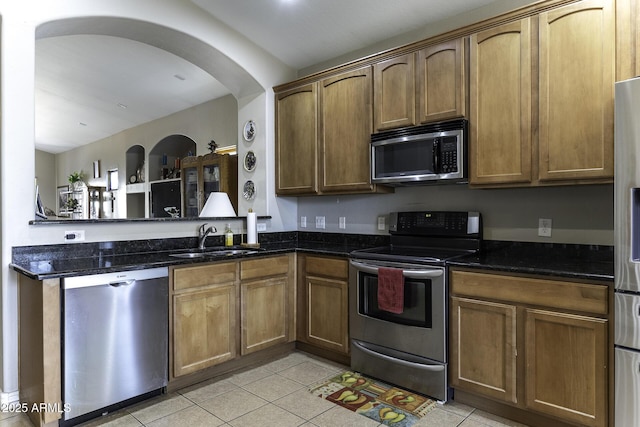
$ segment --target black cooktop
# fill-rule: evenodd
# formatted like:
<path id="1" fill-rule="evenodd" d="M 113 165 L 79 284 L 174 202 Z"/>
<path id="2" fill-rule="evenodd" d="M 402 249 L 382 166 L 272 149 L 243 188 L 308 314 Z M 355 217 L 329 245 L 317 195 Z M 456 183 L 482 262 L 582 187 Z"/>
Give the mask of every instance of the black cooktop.
<path id="1" fill-rule="evenodd" d="M 355 258 L 400 262 L 441 264 L 449 260 L 480 251 L 482 239 L 482 223 L 479 212 L 424 211 L 400 212 L 390 214 L 390 223 L 391 245 L 353 251 L 350 255 Z"/>

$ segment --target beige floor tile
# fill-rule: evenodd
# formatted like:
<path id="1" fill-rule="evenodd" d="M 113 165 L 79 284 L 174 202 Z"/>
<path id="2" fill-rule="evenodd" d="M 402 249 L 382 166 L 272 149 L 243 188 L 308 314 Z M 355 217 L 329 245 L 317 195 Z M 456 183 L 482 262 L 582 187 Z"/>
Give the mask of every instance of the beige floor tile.
<path id="1" fill-rule="evenodd" d="M 224 422 L 202 408 L 197 406 L 193 406 L 154 421 L 146 425 L 146 427 L 214 427 L 221 426 Z"/>
<path id="2" fill-rule="evenodd" d="M 211 382 L 190 387 L 179 391 L 179 393 L 188 399 L 196 403 L 202 402 L 218 395 L 224 393 L 238 389 L 239 385 L 233 384 L 229 378 L 217 381 Z"/>
<path id="3" fill-rule="evenodd" d="M 266 377 L 273 375 L 273 371 L 272 371 L 261 366 L 243 371 L 233 375 L 229 378 L 229 381 L 239 386 L 243 386 Z"/>
<path id="4" fill-rule="evenodd" d="M 199 404 L 199 406 L 226 422 L 233 420 L 268 403 L 267 401 L 257 396 L 242 389 L 238 389 L 217 396 Z"/>
<path id="5" fill-rule="evenodd" d="M 22 413 L 18 414 L 13 414 L 13 413 L 8 416 L 0 419 L 0 427 L 34 427 L 27 415 Z"/>
<path id="6" fill-rule="evenodd" d="M 94 419 L 80 425 L 83 427 L 136 427 L 142 425 L 140 421 L 124 410 L 121 410 L 105 416 Z"/>
<path id="7" fill-rule="evenodd" d="M 304 419 L 309 420 L 326 411 L 331 409 L 336 406 L 327 400 L 313 395 L 304 389 L 281 398 L 273 402 L 273 403 L 294 414 Z"/>
<path id="8" fill-rule="evenodd" d="M 343 408 L 337 406 L 327 411 L 326 411 L 310 420 L 314 424 L 320 427 L 378 427 L 380 424 L 376 421 Z"/>
<path id="9" fill-rule="evenodd" d="M 475 410 L 467 419 L 477 421 L 487 426 L 496 427 L 502 427 L 506 426 L 513 427 L 527 427 L 526 425 L 510 420 L 479 410 Z"/>
<path id="10" fill-rule="evenodd" d="M 307 392 L 302 384 L 276 374 L 273 374 L 269 376 L 253 382 L 242 387 L 244 389 L 268 401 L 273 401 L 297 391 Z"/>
<path id="11" fill-rule="evenodd" d="M 278 373 L 280 375 L 305 385 L 313 384 L 340 372 L 338 369 L 331 369 L 311 361 L 307 362 L 304 362 L 282 371 Z"/>
<path id="12" fill-rule="evenodd" d="M 264 368 L 270 370 L 275 373 L 279 372 L 301 363 L 311 360 L 306 354 L 297 352 L 295 352 L 288 355 L 263 365 Z"/>
<path id="13" fill-rule="evenodd" d="M 458 402 L 451 400 L 444 404 L 438 404 L 437 407 L 444 410 L 460 415 L 464 417 L 467 417 L 476 409 L 472 407 Z"/>
<path id="14" fill-rule="evenodd" d="M 147 424 L 158 419 L 179 411 L 193 405 L 193 403 L 181 395 L 172 393 L 158 398 L 152 399 L 130 408 L 128 411 L 132 415 L 143 424 Z"/>
<path id="15" fill-rule="evenodd" d="M 273 404 L 268 404 L 246 414 L 229 422 L 230 425 L 234 427 L 263 427 L 267 426 L 288 427 L 295 427 L 305 423 L 305 420 Z"/>
<path id="16" fill-rule="evenodd" d="M 460 425 L 464 421 L 464 417 L 452 412 L 446 411 L 438 407 L 436 407 L 417 422 L 415 423 L 413 427 L 454 427 Z"/>

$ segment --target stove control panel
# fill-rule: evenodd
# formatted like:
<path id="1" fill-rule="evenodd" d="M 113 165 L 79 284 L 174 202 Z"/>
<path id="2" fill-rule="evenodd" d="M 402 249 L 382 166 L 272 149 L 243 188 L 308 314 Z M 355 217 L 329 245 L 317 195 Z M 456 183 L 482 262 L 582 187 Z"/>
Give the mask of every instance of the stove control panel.
<path id="1" fill-rule="evenodd" d="M 391 234 L 440 236 L 467 237 L 478 236 L 481 232 L 481 217 L 479 212 L 441 211 L 414 211 L 412 212 L 394 212 L 390 214 L 390 221 L 389 230 Z"/>

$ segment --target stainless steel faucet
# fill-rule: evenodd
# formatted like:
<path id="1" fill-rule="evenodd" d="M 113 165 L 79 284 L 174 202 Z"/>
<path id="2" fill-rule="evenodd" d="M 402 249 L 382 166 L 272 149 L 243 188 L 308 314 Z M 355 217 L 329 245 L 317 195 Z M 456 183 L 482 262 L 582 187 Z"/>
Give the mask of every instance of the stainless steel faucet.
<path id="1" fill-rule="evenodd" d="M 205 246 L 205 242 L 207 237 L 211 234 L 217 232 L 217 230 L 215 227 L 211 226 L 207 228 L 205 227 L 209 224 L 205 223 L 200 226 L 199 231 L 199 244 L 198 246 L 199 250 L 203 250 Z"/>

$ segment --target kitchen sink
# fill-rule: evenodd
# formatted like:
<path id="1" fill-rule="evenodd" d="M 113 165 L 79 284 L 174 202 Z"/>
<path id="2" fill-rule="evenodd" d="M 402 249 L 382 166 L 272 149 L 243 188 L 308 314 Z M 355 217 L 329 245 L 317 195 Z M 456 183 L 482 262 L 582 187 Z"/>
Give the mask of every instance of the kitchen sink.
<path id="1" fill-rule="evenodd" d="M 206 249 L 201 251 L 199 250 L 187 252 L 183 252 L 171 253 L 170 256 L 180 258 L 186 258 L 190 259 L 199 258 L 209 258 L 224 257 L 228 256 L 250 254 L 258 252 L 256 249 L 224 249 Z"/>

